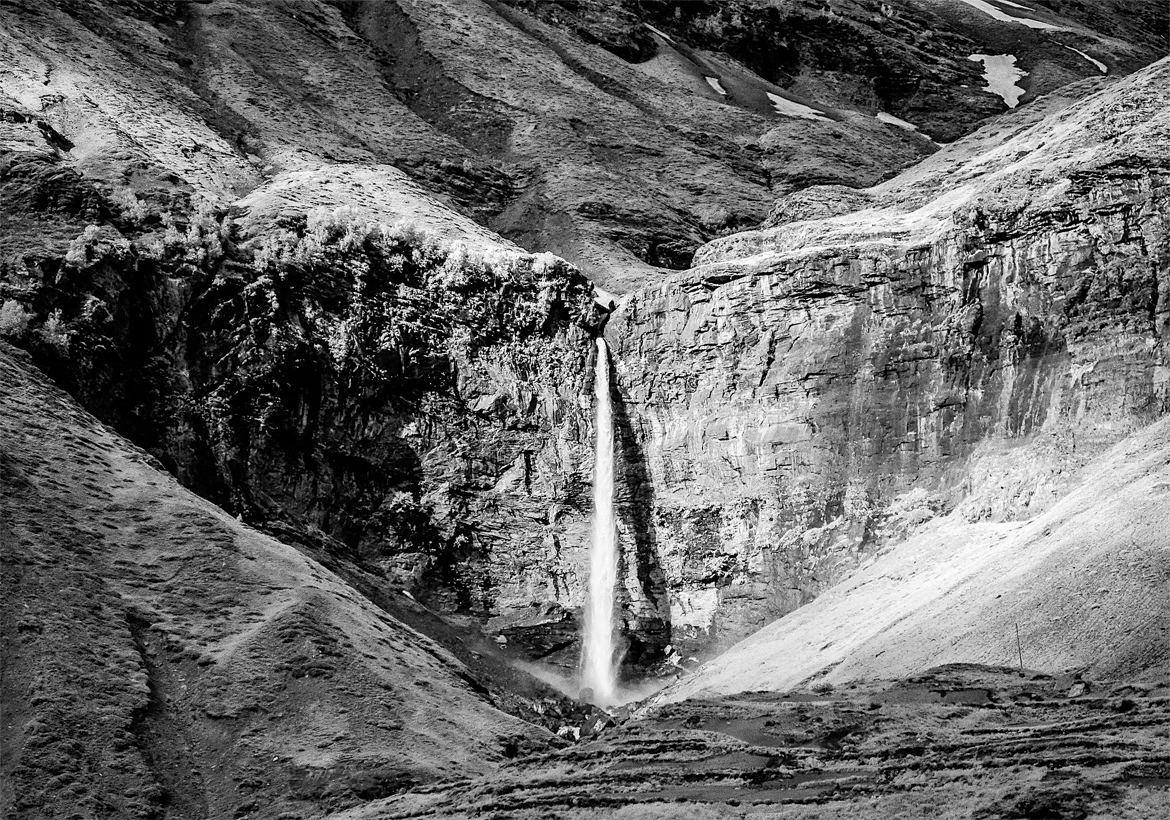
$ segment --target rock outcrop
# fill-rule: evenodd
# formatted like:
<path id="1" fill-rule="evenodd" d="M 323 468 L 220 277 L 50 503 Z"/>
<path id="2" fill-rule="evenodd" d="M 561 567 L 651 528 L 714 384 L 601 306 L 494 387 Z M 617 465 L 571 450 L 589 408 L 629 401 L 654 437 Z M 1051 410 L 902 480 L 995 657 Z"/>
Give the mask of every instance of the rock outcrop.
<path id="1" fill-rule="evenodd" d="M 806 603 L 881 547 L 941 513 L 957 509 L 969 520 L 1008 520 L 1035 515 L 1063 495 L 1074 470 L 1107 446 L 1170 410 L 1167 349 L 1170 315 L 1170 272 L 1167 111 L 1170 65 L 1165 60 L 1075 103 L 1053 98 L 945 149 L 903 176 L 859 194 L 841 216 L 837 190 L 824 191 L 826 217 L 793 222 L 802 207 L 775 209 L 774 227 L 721 239 L 698 252 L 698 268 L 626 298 L 606 328 L 639 459 L 627 481 L 652 496 L 631 525 L 652 541 L 665 577 L 676 644 L 725 644 Z M 799 196 L 815 202 L 816 188 Z"/>

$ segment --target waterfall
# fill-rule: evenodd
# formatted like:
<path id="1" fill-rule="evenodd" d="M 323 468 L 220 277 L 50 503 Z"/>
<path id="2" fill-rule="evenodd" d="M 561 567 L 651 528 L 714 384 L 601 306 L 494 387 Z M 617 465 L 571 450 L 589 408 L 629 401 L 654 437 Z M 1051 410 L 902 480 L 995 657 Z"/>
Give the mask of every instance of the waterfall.
<path id="1" fill-rule="evenodd" d="M 593 504 L 594 510 L 588 595 L 586 604 L 581 687 L 592 691 L 592 702 L 600 706 L 610 706 L 615 704 L 616 674 L 614 663 L 614 594 L 618 568 L 618 554 L 614 508 L 614 443 L 608 351 L 605 341 L 598 337 L 594 387 L 596 444 L 593 486 Z"/>

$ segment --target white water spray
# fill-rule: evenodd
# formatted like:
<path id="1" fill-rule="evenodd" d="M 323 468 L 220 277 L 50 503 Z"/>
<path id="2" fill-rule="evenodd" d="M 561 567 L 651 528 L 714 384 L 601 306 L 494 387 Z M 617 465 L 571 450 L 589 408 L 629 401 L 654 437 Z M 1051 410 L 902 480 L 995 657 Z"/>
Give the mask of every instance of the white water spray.
<path id="1" fill-rule="evenodd" d="M 595 426 L 596 434 L 593 497 L 594 510 L 588 599 L 586 604 L 581 687 L 592 691 L 592 702 L 600 706 L 610 706 L 615 704 L 616 674 L 614 667 L 614 593 L 618 568 L 618 557 L 613 493 L 614 489 L 614 441 L 611 405 L 608 350 L 604 340 L 598 337 L 595 376 Z"/>

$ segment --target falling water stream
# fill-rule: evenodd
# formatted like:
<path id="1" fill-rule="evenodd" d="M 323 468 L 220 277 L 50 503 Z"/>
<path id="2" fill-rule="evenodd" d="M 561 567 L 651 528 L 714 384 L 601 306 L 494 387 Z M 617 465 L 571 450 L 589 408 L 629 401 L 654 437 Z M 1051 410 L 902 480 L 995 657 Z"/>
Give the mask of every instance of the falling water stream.
<path id="1" fill-rule="evenodd" d="M 614 667 L 614 593 L 618 567 L 618 553 L 614 512 L 614 443 L 608 351 L 604 340 L 598 337 L 595 382 L 596 443 L 593 488 L 593 504 L 594 510 L 588 595 L 586 603 L 581 688 L 591 690 L 591 701 L 600 706 L 613 706 L 616 701 L 616 671 Z"/>

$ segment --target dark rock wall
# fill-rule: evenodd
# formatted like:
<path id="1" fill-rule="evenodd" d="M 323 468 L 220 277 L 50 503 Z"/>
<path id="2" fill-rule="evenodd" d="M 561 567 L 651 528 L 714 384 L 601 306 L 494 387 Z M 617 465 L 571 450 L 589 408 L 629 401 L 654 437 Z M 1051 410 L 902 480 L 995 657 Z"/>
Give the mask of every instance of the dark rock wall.
<path id="1" fill-rule="evenodd" d="M 592 337 L 603 315 L 594 307 L 592 285 L 560 259 L 502 253 L 488 259 L 436 246 L 426 235 L 362 224 L 343 212 L 311 217 L 259 242 L 240 243 L 222 214 L 191 214 L 185 231 L 155 247 L 151 232 L 128 240 L 112 226 L 88 229 L 56 263 L 4 286 L 6 310 L 23 314 L 25 326 L 5 332 L 32 352 L 38 363 L 109 423 L 144 445 L 188 486 L 255 525 L 296 530 L 299 536 L 340 550 L 440 611 L 493 619 L 492 631 L 529 636 L 532 653 L 575 664 L 576 616 L 585 585 L 592 462 Z"/>

